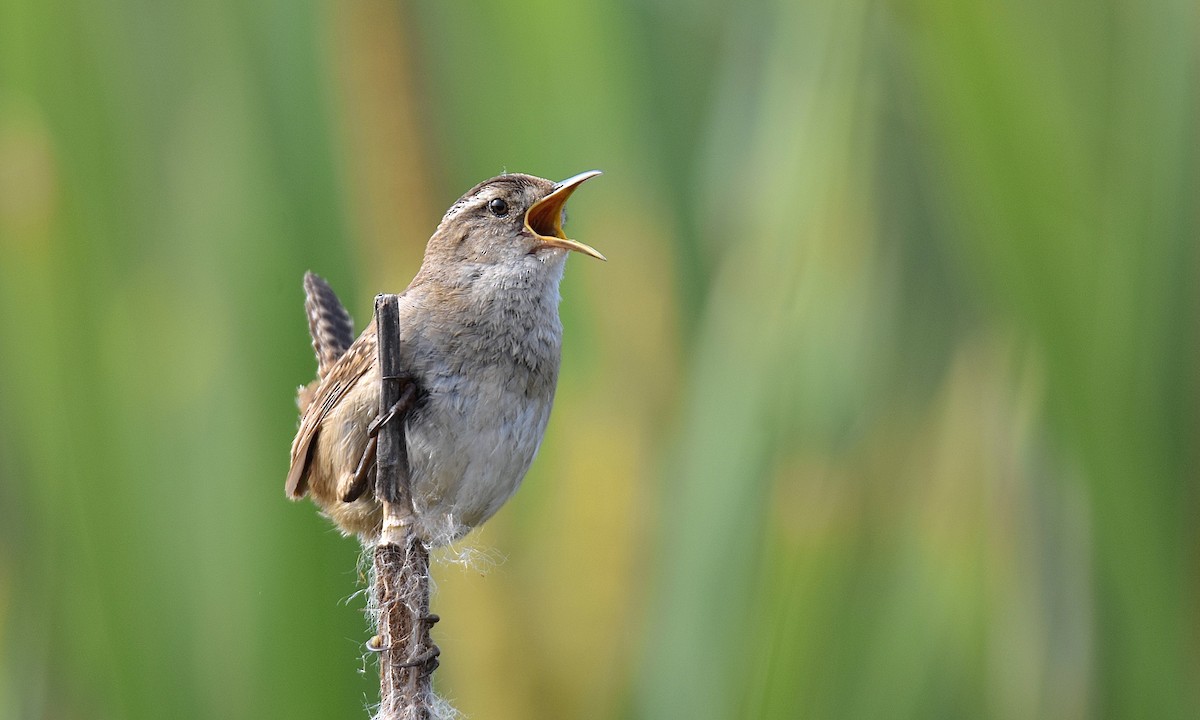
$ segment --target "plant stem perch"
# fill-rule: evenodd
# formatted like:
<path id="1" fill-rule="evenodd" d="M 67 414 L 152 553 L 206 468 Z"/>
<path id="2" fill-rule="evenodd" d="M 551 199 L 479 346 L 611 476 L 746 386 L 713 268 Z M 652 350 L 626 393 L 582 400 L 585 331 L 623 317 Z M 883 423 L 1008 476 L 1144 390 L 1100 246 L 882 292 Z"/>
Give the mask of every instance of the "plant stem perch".
<path id="1" fill-rule="evenodd" d="M 413 398 L 413 385 L 403 374 L 400 358 L 397 295 L 377 295 L 375 308 L 381 378 L 380 417 L 385 419 L 378 430 L 376 495 L 383 503 L 384 515 L 382 529 L 373 553 L 371 604 L 376 625 L 375 647 L 380 661 L 381 700 L 376 720 L 429 720 L 434 717 L 432 674 L 438 665 L 438 649 L 430 637 L 430 627 L 439 619 L 430 613 L 429 547 L 412 531 L 413 509 L 409 482 L 403 424 L 404 406 Z"/>

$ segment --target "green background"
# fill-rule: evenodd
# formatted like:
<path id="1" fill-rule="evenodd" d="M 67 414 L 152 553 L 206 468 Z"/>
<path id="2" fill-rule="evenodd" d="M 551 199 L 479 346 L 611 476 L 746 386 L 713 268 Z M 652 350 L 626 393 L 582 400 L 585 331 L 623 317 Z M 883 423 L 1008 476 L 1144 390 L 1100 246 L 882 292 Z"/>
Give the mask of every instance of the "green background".
<path id="1" fill-rule="evenodd" d="M 327 276 L 362 324 L 376 292 L 403 290 L 441 213 L 470 185 L 508 169 L 559 179 L 596 167 L 606 172 L 572 199 L 569 232 L 608 255 L 608 264 L 572 257 L 563 286 L 565 353 L 557 403 L 543 450 L 521 491 L 489 525 L 436 566 L 440 690 L 472 719 L 524 718 L 1200 718 L 1200 615 L 1196 517 L 1200 451 L 1200 111 L 1200 16 L 1193 1 L 793 0 L 497 3 L 274 0 L 0 0 L 0 718 L 359 718 L 375 697 L 355 544 L 283 492 L 298 386 L 313 376 L 299 280 L 307 268 Z"/>

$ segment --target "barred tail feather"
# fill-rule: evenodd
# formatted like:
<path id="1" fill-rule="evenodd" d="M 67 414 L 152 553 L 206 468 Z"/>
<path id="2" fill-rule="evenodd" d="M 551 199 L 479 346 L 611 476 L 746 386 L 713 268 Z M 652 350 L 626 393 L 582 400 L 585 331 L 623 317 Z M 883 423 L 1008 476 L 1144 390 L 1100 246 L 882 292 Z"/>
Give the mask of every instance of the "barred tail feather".
<path id="1" fill-rule="evenodd" d="M 310 271 L 304 276 L 305 305 L 314 352 L 318 363 L 318 379 L 323 378 L 354 341 L 353 321 L 334 291 L 324 279 Z"/>

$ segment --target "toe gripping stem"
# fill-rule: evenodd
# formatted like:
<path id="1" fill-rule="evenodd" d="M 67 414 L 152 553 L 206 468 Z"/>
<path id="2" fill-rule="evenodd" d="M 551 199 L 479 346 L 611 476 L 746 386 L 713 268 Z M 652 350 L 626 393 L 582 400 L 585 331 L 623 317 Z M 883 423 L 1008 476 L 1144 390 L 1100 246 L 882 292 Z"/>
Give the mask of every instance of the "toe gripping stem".
<path id="1" fill-rule="evenodd" d="M 424 650 L 419 652 L 408 660 L 394 664 L 394 667 L 403 668 L 421 667 L 424 674 L 431 674 L 439 665 L 440 648 L 429 639 L 430 628 L 441 619 L 437 614 L 427 614 L 416 621 L 424 627 L 414 629 L 414 631 L 422 632 L 428 642 Z M 383 644 L 382 636 L 374 635 L 366 644 L 367 650 L 373 653 L 382 653 L 387 649 Z"/>
<path id="2" fill-rule="evenodd" d="M 381 428 L 399 416 L 407 412 L 415 394 L 415 387 L 410 381 L 403 389 L 400 396 L 392 406 L 383 414 L 375 418 L 368 426 L 368 436 L 372 438 L 376 438 Z"/>
<path id="3" fill-rule="evenodd" d="M 356 467 L 352 481 L 341 497 L 342 502 L 352 502 L 361 497 L 367 487 L 377 458 L 378 434 L 383 427 L 393 420 L 406 414 L 415 396 L 415 386 L 410 383 L 404 388 L 399 399 L 391 406 L 387 412 L 374 418 L 368 426 L 368 441 Z"/>

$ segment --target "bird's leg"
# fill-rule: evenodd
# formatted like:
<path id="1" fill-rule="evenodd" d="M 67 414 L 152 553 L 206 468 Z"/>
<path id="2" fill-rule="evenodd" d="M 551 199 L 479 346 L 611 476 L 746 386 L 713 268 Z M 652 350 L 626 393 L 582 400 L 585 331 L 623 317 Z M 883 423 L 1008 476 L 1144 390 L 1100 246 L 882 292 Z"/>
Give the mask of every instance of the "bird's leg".
<path id="1" fill-rule="evenodd" d="M 402 416 L 408 409 L 415 394 L 415 387 L 409 383 L 402 392 L 400 397 L 387 412 L 375 418 L 368 426 L 368 442 L 356 468 L 340 495 L 342 502 L 352 502 L 358 499 L 366 489 L 371 475 L 370 469 L 374 466 L 377 454 L 378 434 L 381 428 L 398 416 Z"/>
<path id="2" fill-rule="evenodd" d="M 340 494 L 342 502 L 352 502 L 358 499 L 366 489 L 370 475 L 370 469 L 374 464 L 376 459 L 378 438 L 372 435 L 368 441 L 354 473 L 350 478 L 350 481 Z"/>

